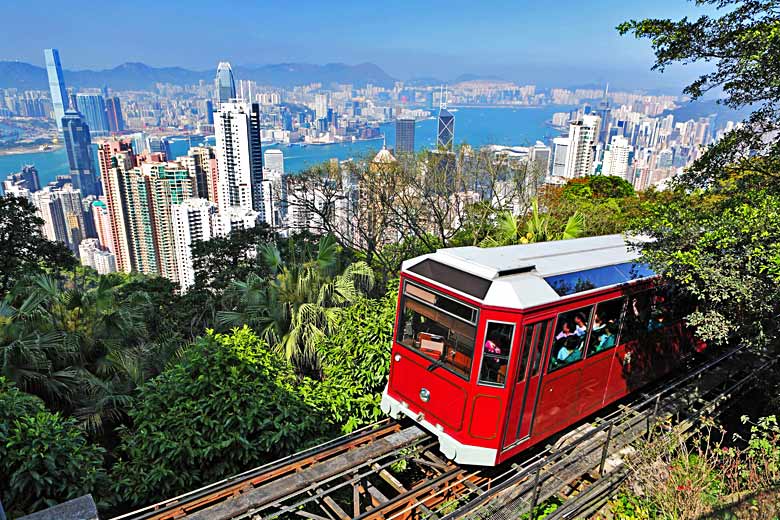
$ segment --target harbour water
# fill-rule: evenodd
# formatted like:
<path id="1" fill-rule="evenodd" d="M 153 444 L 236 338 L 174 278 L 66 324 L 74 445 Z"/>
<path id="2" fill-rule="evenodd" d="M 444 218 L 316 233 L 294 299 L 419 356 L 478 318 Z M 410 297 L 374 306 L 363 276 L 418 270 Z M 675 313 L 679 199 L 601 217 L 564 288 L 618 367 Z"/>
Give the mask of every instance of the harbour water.
<path id="1" fill-rule="evenodd" d="M 477 147 L 491 144 L 525 146 L 540 140 L 547 142 L 553 137 L 559 135 L 558 131 L 547 125 L 554 112 L 565 111 L 571 107 L 546 106 L 539 108 L 495 108 L 475 107 L 452 109 L 455 116 L 455 141 Z M 380 139 L 337 144 L 300 146 L 270 145 L 263 148 L 281 148 L 285 157 L 285 170 L 289 173 L 296 173 L 333 158 L 341 160 L 362 157 L 381 148 L 384 141 Z M 19 171 L 24 164 L 34 164 L 39 172 L 41 184 L 46 184 L 57 176 L 68 173 L 68 163 L 65 148 L 60 148 L 52 151 L 5 155 L 0 156 L 0 179 L 13 172 Z M 435 144 L 437 123 L 434 118 L 416 122 L 415 133 L 415 147 L 419 150 L 432 148 Z M 190 145 L 200 144 L 202 139 L 174 139 L 171 145 L 174 157 L 186 154 Z M 389 123 L 381 126 L 388 148 L 395 144 L 395 124 Z"/>

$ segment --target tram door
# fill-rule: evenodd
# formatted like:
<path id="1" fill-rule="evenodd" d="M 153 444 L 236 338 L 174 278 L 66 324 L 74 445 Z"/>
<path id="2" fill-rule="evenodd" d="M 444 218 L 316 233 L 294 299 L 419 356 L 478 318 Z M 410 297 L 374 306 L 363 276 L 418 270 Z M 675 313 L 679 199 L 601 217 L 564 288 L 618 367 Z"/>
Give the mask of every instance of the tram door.
<path id="1" fill-rule="evenodd" d="M 503 447 L 508 448 L 530 437 L 542 377 L 544 348 L 553 326 L 553 318 L 525 326 L 520 355 L 520 362 L 515 376 L 515 380 L 507 422 Z"/>

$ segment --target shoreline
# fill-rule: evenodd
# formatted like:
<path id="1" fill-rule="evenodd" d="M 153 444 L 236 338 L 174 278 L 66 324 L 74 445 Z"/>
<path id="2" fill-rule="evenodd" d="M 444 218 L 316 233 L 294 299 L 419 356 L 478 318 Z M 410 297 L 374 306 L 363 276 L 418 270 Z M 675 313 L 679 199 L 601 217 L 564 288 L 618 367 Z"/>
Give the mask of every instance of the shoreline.
<path id="1" fill-rule="evenodd" d="M 0 156 L 7 156 L 27 154 L 40 153 L 48 153 L 57 151 L 63 148 L 63 145 L 50 145 L 50 148 L 46 150 L 41 150 L 37 147 L 40 145 L 37 145 L 33 147 L 19 147 L 7 149 L 0 149 Z"/>

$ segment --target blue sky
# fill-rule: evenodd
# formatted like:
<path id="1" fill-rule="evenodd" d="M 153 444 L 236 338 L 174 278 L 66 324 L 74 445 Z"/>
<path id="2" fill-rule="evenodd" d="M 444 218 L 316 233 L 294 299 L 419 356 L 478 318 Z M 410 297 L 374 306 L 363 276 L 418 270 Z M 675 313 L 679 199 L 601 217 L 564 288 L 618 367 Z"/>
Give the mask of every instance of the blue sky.
<path id="1" fill-rule="evenodd" d="M 88 2 L 80 0 L 13 1 L 3 7 L 0 59 L 14 59 L 43 64 L 42 48 L 53 46 L 59 48 L 65 68 L 106 68 L 128 61 L 139 61 L 156 66 L 180 66 L 198 69 L 214 68 L 218 61 L 227 59 L 236 64 L 260 64 L 292 61 L 315 63 L 337 62 L 355 63 L 371 61 L 399 79 L 427 76 L 450 79 L 464 73 L 486 74 L 544 84 L 583 84 L 607 81 L 620 85 L 653 88 L 676 88 L 702 69 L 680 68 L 661 76 L 649 71 L 653 59 L 647 42 L 617 35 L 614 26 L 629 18 L 694 16 L 704 11 L 687 0 L 492 0 L 462 1 L 388 0 L 384 2 L 299 0 L 295 2 L 216 0 L 134 0 L 127 2 Z"/>

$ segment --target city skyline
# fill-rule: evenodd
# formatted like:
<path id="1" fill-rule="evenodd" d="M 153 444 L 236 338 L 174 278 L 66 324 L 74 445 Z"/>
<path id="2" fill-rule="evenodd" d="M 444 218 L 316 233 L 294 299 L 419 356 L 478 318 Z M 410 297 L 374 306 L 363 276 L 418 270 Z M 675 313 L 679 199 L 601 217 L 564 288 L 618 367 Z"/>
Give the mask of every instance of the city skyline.
<path id="1" fill-rule="evenodd" d="M 562 1 L 554 12 L 537 9 L 529 2 L 504 3 L 495 1 L 484 4 L 480 15 L 473 18 L 461 16 L 464 6 L 457 2 L 443 7 L 435 2 L 423 11 L 399 9 L 400 17 L 391 24 L 369 12 L 376 8 L 342 1 L 343 10 L 314 5 L 293 11 L 275 7 L 241 6 L 242 16 L 225 21 L 232 9 L 219 10 L 202 2 L 188 3 L 185 10 L 176 2 L 155 6 L 156 17 L 135 24 L 136 13 L 143 13 L 143 8 L 131 10 L 121 22 L 132 26 L 134 38 L 127 38 L 113 23 L 81 25 L 76 35 L 65 21 L 80 11 L 51 3 L 51 21 L 31 18 L 20 6 L 9 6 L 6 15 L 11 31 L 0 49 L 0 60 L 19 60 L 42 66 L 40 47 L 55 47 L 68 56 L 70 70 L 111 68 L 125 62 L 142 62 L 152 66 L 178 66 L 194 70 L 212 69 L 220 60 L 243 66 L 285 63 L 374 63 L 399 80 L 431 76 L 448 81 L 464 74 L 500 77 L 507 80 L 535 82 L 541 85 L 603 82 L 610 81 L 617 87 L 678 88 L 702 68 L 671 69 L 663 76 L 649 70 L 653 54 L 645 44 L 618 36 L 615 25 L 630 18 L 673 14 L 694 16 L 707 10 L 695 5 L 664 0 L 648 5 L 628 5 L 612 0 L 601 0 L 598 5 Z M 241 46 L 231 38 L 209 38 L 203 41 L 187 37 L 207 23 L 209 28 L 241 35 Z M 143 38 L 143 34 L 155 32 L 163 24 L 170 37 L 162 48 L 154 38 Z M 262 34 L 252 29 L 259 19 L 264 20 Z M 305 29 L 307 37 L 303 43 L 295 34 Z M 308 45 L 310 39 L 322 38 L 322 45 Z M 37 32 L 28 30 L 33 22 L 43 29 Z M 348 27 L 349 31 L 333 31 L 334 27 Z M 110 13 L 94 12 L 98 19 Z M 175 18 L 188 23 L 169 24 Z M 550 32 L 551 24 L 562 29 Z"/>

